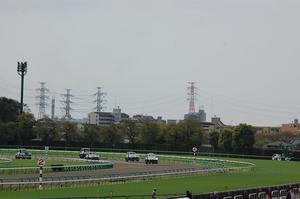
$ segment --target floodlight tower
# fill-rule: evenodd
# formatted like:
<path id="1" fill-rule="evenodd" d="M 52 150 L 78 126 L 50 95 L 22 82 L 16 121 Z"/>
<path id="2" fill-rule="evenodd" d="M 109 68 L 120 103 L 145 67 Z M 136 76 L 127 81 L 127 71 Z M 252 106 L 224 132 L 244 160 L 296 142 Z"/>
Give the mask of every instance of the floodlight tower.
<path id="1" fill-rule="evenodd" d="M 20 112 L 22 115 L 24 106 L 23 103 L 23 99 L 24 83 L 24 77 L 27 73 L 27 62 L 18 62 L 17 65 L 17 71 L 18 73 L 21 77 L 21 101 L 20 99 L 21 103 Z"/>
<path id="2" fill-rule="evenodd" d="M 188 93 L 189 107 L 189 113 L 194 113 L 195 111 L 195 104 L 197 92 L 196 89 L 197 91 L 197 87 L 195 87 L 195 82 L 188 82 L 189 86 L 187 87 L 188 91 L 187 95 Z"/>
<path id="3" fill-rule="evenodd" d="M 55 98 L 53 95 L 51 102 L 51 119 L 54 120 L 55 118 Z"/>

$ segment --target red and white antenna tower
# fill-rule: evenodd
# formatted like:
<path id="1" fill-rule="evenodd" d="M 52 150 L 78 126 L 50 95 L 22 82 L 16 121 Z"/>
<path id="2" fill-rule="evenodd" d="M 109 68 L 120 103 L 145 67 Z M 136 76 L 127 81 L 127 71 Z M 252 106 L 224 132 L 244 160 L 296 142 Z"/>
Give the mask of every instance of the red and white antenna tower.
<path id="1" fill-rule="evenodd" d="M 188 82 L 189 86 L 187 87 L 188 91 L 187 95 L 188 93 L 189 107 L 189 113 L 194 113 L 195 111 L 195 104 L 197 92 L 196 93 L 197 87 L 195 87 L 195 82 Z"/>

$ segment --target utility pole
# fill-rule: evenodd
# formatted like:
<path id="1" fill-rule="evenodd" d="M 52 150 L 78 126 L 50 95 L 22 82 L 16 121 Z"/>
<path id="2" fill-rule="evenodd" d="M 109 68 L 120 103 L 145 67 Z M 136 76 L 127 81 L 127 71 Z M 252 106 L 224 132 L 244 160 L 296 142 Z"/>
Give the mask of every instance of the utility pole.
<path id="1" fill-rule="evenodd" d="M 21 103 L 20 112 L 22 115 L 24 106 L 23 103 L 23 99 L 24 83 L 24 77 L 27 73 L 27 62 L 18 62 L 17 65 L 17 71 L 18 73 L 21 77 L 21 101 L 20 99 Z"/>
<path id="2" fill-rule="evenodd" d="M 95 97 L 96 95 L 96 100 L 93 101 L 96 102 L 96 106 L 95 108 L 97 113 L 99 113 L 105 109 L 107 107 L 104 107 L 104 104 L 106 101 L 104 98 L 106 94 L 107 93 L 102 92 L 103 87 L 102 89 L 102 87 L 97 87 L 97 93 L 94 94 Z"/>
<path id="3" fill-rule="evenodd" d="M 51 119 L 54 120 L 55 118 L 55 98 L 53 95 L 51 102 Z"/>
<path id="4" fill-rule="evenodd" d="M 195 111 L 195 104 L 197 92 L 196 93 L 197 87 L 195 87 L 195 82 L 188 82 L 189 86 L 187 87 L 188 91 L 187 95 L 188 93 L 189 107 L 189 113 L 194 113 Z"/>
<path id="5" fill-rule="evenodd" d="M 45 84 L 45 82 L 40 82 L 40 88 L 36 89 L 37 93 L 38 91 L 38 96 L 35 97 L 40 100 L 39 101 L 37 104 L 39 108 L 38 118 L 40 119 L 44 117 L 45 115 L 46 117 L 46 107 L 50 105 L 48 103 L 47 101 L 49 100 L 49 96 L 47 94 L 49 91 L 50 90 L 45 87 L 46 82 Z"/>
<path id="6" fill-rule="evenodd" d="M 71 95 L 70 91 L 72 90 L 70 89 L 66 89 L 66 94 L 63 94 L 63 96 L 64 100 L 62 101 L 63 105 L 62 109 L 66 111 L 65 112 L 64 118 L 66 119 L 70 119 L 72 118 L 70 112 L 72 110 L 71 105 L 73 102 L 71 101 L 71 97 L 73 97 L 73 95 Z"/>

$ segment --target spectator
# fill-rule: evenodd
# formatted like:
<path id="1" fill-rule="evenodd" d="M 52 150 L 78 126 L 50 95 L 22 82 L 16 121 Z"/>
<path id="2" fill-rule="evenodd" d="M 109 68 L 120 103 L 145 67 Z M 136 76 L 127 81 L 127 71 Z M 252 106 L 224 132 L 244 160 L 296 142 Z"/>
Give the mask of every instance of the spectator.
<path id="1" fill-rule="evenodd" d="M 271 199 L 271 196 L 270 191 L 267 191 L 266 194 L 266 199 Z"/>
<path id="2" fill-rule="evenodd" d="M 190 191 L 186 191 L 186 197 L 192 199 L 192 195 Z"/>
<path id="3" fill-rule="evenodd" d="M 152 192 L 152 199 L 156 199 L 157 197 L 156 188 L 154 188 Z"/>
<path id="4" fill-rule="evenodd" d="M 217 192 L 214 192 L 212 196 L 211 195 L 211 199 L 219 199 L 220 198 L 217 194 Z"/>
<path id="5" fill-rule="evenodd" d="M 292 190 L 293 192 L 292 188 L 289 188 L 286 196 L 286 199 L 292 199 Z"/>

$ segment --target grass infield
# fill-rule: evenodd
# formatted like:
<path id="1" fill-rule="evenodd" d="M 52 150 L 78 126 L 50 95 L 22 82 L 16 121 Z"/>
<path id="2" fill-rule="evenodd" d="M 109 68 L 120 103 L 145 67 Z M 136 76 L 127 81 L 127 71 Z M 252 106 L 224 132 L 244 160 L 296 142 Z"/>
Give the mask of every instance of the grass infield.
<path id="1" fill-rule="evenodd" d="M 264 160 L 240 159 L 230 159 L 232 160 L 236 160 L 254 163 L 257 166 L 255 170 L 247 172 L 235 173 L 230 173 L 206 174 L 182 177 L 162 178 L 154 179 L 151 181 L 133 182 L 122 184 L 117 184 L 93 186 L 70 188 L 66 188 L 50 190 L 43 190 L 41 191 L 37 190 L 9 192 L 0 192 L 0 198 L 6 198 L 15 199 L 20 198 L 25 199 L 59 197 L 97 196 L 122 195 L 137 195 L 139 194 L 144 195 L 151 194 L 153 187 L 158 189 L 158 194 L 184 194 L 187 189 L 194 193 L 198 193 L 229 190 L 236 189 L 274 185 L 289 183 L 296 183 L 300 182 L 300 174 L 299 170 L 300 166 L 300 162 L 291 162 Z"/>

